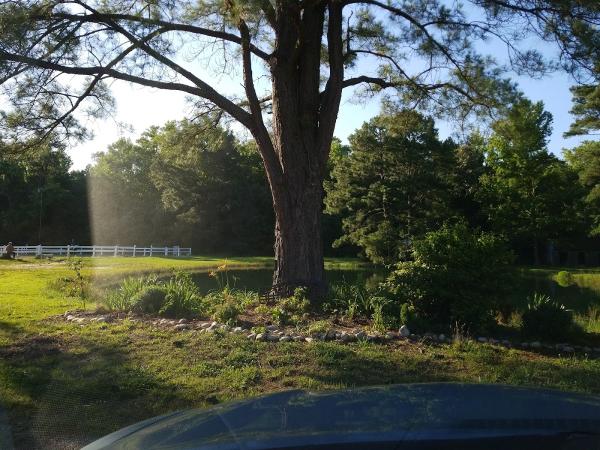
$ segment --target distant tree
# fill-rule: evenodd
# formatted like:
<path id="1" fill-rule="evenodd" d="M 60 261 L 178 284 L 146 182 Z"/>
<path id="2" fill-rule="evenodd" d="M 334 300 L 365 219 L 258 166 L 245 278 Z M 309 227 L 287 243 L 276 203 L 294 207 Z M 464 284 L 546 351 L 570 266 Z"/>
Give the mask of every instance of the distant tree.
<path id="1" fill-rule="evenodd" d="M 196 251 L 231 253 L 268 253 L 272 247 L 272 212 L 268 187 L 256 148 L 251 144 L 240 144 L 231 133 L 207 120 L 201 123 L 181 122 L 169 122 L 162 127 L 151 127 L 134 143 L 123 139 L 114 143 L 107 152 L 96 155 L 96 163 L 92 168 L 91 197 L 95 239 L 102 242 L 163 243 L 191 245 Z"/>
<path id="2" fill-rule="evenodd" d="M 176 217 L 178 229 L 199 248 L 212 252 L 255 253 L 268 254 L 272 252 L 273 232 L 273 214 L 267 181 L 261 167 L 260 156 L 253 142 L 242 144 L 228 131 L 214 125 L 209 121 L 200 124 L 183 121 L 168 123 L 160 129 L 153 129 L 144 136 L 139 144 L 158 149 L 157 159 L 152 166 L 152 181 L 160 193 L 163 206 Z"/>
<path id="3" fill-rule="evenodd" d="M 95 162 L 90 169 L 90 210 L 94 242 L 98 245 L 157 245 L 178 244 L 180 240 L 169 234 L 168 228 L 173 220 L 166 215 L 162 206 L 160 193 L 153 183 L 151 177 L 151 169 L 158 156 L 158 149 L 154 147 L 132 142 L 126 139 L 121 139 L 109 146 L 108 150 L 94 155 Z"/>
<path id="4" fill-rule="evenodd" d="M 487 146 L 486 162 L 489 172 L 481 177 L 482 189 L 479 196 L 492 228 L 509 238 L 514 243 L 530 242 L 534 264 L 539 264 L 540 244 L 546 240 L 563 236 L 573 231 L 574 227 L 578 225 L 578 209 L 577 204 L 581 194 L 577 185 L 575 173 L 563 162 L 547 151 L 547 141 L 552 129 L 552 115 L 545 111 L 542 102 L 534 103 L 524 99 L 511 109 L 505 118 L 494 123 L 492 127 L 494 132 Z"/>
<path id="5" fill-rule="evenodd" d="M 460 3 L 435 0 L 317 0 L 139 1 L 103 0 L 7 0 L 0 3 L 0 81 L 13 109 L 4 117 L 28 130 L 63 129 L 68 134 L 77 129 L 72 113 L 85 107 L 96 116 L 113 106 L 107 101 L 108 80 L 120 80 L 160 89 L 184 92 L 197 104 L 223 112 L 249 130 L 257 143 L 272 195 L 275 218 L 275 253 L 277 262 L 273 280 L 274 292 L 284 294 L 297 285 L 309 285 L 316 298 L 326 292 L 321 229 L 323 183 L 343 90 L 364 85 L 370 93 L 389 88 L 406 107 L 418 107 L 461 120 L 471 113 L 487 114 L 513 100 L 514 86 L 505 77 L 506 69 L 535 76 L 544 75 L 558 63 L 575 75 L 589 71 L 589 61 L 597 56 L 600 10 L 597 0 L 470 0 L 471 10 Z M 238 74 L 245 98 L 237 98 L 221 88 L 218 77 L 212 79 L 187 62 L 198 62 L 210 56 L 211 66 Z M 506 45 L 508 64 L 477 52 L 479 42 L 491 39 Z M 550 62 L 536 50 L 540 40 L 554 43 L 558 51 Z"/>
<path id="6" fill-rule="evenodd" d="M 22 143 L 23 147 L 27 147 L 27 152 L 13 152 L 10 147 L 0 144 L 0 236 L 22 244 L 67 244 L 73 241 L 80 243 L 89 241 L 88 209 L 87 204 L 87 181 L 85 172 L 69 172 L 72 162 L 62 147 L 55 147 L 49 140 L 34 146 Z"/>
<path id="7" fill-rule="evenodd" d="M 564 136 L 571 136 L 591 134 L 596 132 L 600 132 L 600 55 L 594 72 L 595 76 L 590 83 L 585 84 L 572 87 L 571 91 L 573 99 L 573 106 L 570 112 L 576 119 Z M 596 45 L 600 50 L 600 40 Z"/>
<path id="8" fill-rule="evenodd" d="M 332 180 L 326 183 L 326 206 L 328 212 L 341 215 L 344 234 L 338 242 L 349 242 L 362 248 L 366 256 L 374 262 L 388 264 L 395 262 L 406 255 L 411 240 L 431 229 L 442 218 L 447 216 L 447 172 L 453 161 L 454 142 L 441 142 L 432 119 L 410 110 L 404 110 L 396 113 L 380 115 L 366 123 L 350 137 L 350 155 L 338 158 L 332 172 Z"/>
<path id="9" fill-rule="evenodd" d="M 488 225 L 482 210 L 482 206 L 478 198 L 481 187 L 481 178 L 488 171 L 485 162 L 485 140 L 481 134 L 475 133 L 467 137 L 467 140 L 455 149 L 453 166 L 449 170 L 448 176 L 450 201 L 449 206 L 453 214 L 458 217 L 462 217 L 471 227 L 485 229 Z"/>
<path id="10" fill-rule="evenodd" d="M 595 235 L 600 235 L 600 141 L 587 141 L 575 148 L 564 152 L 566 160 L 571 167 L 577 172 L 580 182 L 585 190 L 586 213 L 590 217 L 592 224 L 590 234 Z"/>

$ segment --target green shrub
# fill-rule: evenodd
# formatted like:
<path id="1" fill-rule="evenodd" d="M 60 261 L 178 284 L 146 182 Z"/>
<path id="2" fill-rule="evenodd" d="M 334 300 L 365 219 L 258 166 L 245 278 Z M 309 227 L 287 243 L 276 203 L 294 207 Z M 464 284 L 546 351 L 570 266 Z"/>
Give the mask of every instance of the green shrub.
<path id="1" fill-rule="evenodd" d="M 555 276 L 554 278 L 557 283 L 561 286 L 563 287 L 567 287 L 572 285 L 575 283 L 573 275 L 570 272 L 566 271 L 559 271 Z"/>
<path id="2" fill-rule="evenodd" d="M 309 311 L 310 303 L 307 297 L 307 290 L 304 288 L 296 288 L 293 295 L 290 297 L 279 300 L 276 306 L 271 311 L 272 318 L 279 326 L 290 325 L 297 325 L 305 318 Z"/>
<path id="3" fill-rule="evenodd" d="M 571 313 L 566 310 L 564 306 L 552 300 L 550 297 L 536 293 L 529 301 L 526 310 L 522 315 L 522 331 L 524 335 L 528 337 L 552 340 L 563 340 L 571 338 L 580 331 L 574 322 Z"/>
<path id="4" fill-rule="evenodd" d="M 242 311 L 241 307 L 234 301 L 229 301 L 215 306 L 213 310 L 212 316 L 213 320 L 231 325 L 236 323 L 239 315 Z"/>
<path id="5" fill-rule="evenodd" d="M 198 288 L 189 273 L 181 272 L 177 272 L 164 286 L 166 292 L 165 301 L 159 312 L 160 315 L 177 318 L 182 317 L 192 317 L 206 313 L 203 303 L 203 299 L 199 292 Z"/>
<path id="6" fill-rule="evenodd" d="M 149 314 L 156 314 L 164 307 L 167 290 L 164 286 L 155 285 L 151 285 L 146 287 L 133 296 L 131 310 L 135 312 Z"/>
<path id="7" fill-rule="evenodd" d="M 386 287 L 397 300 L 397 305 L 408 304 L 414 313 L 414 318 L 435 325 L 447 327 L 455 323 L 463 324 L 471 332 L 488 328 L 493 322 L 494 315 L 508 300 L 511 288 L 513 255 L 506 247 L 504 242 L 492 234 L 472 231 L 462 222 L 451 226 L 447 225 L 437 231 L 426 234 L 424 238 L 415 242 L 413 250 L 413 261 L 398 264 L 395 270 L 388 279 Z"/>

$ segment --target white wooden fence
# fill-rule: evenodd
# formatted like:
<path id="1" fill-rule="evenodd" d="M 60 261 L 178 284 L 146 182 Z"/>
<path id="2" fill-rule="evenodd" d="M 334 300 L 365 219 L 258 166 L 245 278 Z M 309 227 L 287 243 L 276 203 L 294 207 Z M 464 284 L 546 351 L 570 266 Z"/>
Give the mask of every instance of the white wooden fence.
<path id="1" fill-rule="evenodd" d="M 69 245 L 65 246 L 47 246 L 39 245 L 37 246 L 14 246 L 14 250 L 17 257 L 22 256 L 94 256 L 130 256 L 134 257 L 153 256 L 173 256 L 177 257 L 184 256 L 191 256 L 191 248 L 182 248 L 178 246 L 168 247 L 156 247 L 152 246 L 148 247 L 126 246 L 73 246 Z M 5 245 L 0 248 L 0 254 L 5 254 Z"/>

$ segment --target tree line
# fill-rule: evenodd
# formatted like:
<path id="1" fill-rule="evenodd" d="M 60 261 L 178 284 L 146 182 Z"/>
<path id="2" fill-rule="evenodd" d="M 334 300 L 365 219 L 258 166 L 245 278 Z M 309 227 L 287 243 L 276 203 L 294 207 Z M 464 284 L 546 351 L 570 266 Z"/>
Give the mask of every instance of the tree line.
<path id="1" fill-rule="evenodd" d="M 585 141 L 581 146 L 564 152 L 564 161 L 548 151 L 548 141 L 552 128 L 552 116 L 539 104 L 523 99 L 492 125 L 490 133 L 474 132 L 461 141 L 440 138 L 433 119 L 416 111 L 385 106 L 379 115 L 365 123 L 350 136 L 348 146 L 334 139 L 325 184 L 323 231 L 326 253 L 336 255 L 360 255 L 377 264 L 391 264 L 410 257 L 412 241 L 450 222 L 464 221 L 473 229 L 489 230 L 506 238 L 523 262 L 541 263 L 547 242 L 563 243 L 600 233 L 600 141 Z M 125 245 L 190 245 L 197 253 L 244 254 L 272 254 L 274 241 L 272 200 L 260 157 L 253 141 L 243 141 L 208 118 L 195 123 L 185 120 L 150 128 L 135 141 L 120 139 L 103 152 L 95 153 L 93 162 L 84 171 L 69 171 L 71 162 L 63 146 L 47 142 L 27 152 L 11 152 L 6 144 L 0 158 L 0 235 L 17 243 Z"/>

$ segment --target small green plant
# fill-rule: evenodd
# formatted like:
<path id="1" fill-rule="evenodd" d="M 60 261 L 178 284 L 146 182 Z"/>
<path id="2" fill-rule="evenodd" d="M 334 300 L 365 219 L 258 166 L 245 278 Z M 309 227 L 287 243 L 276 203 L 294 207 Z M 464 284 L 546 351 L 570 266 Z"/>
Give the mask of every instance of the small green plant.
<path id="1" fill-rule="evenodd" d="M 165 299 L 167 294 L 167 290 L 164 286 L 156 285 L 151 285 L 146 287 L 133 296 L 131 310 L 135 312 L 149 314 L 157 314 L 165 304 Z"/>
<path id="2" fill-rule="evenodd" d="M 66 261 L 68 267 L 74 275 L 70 276 L 58 278 L 47 284 L 49 288 L 57 291 L 67 296 L 76 298 L 81 301 L 84 310 L 86 306 L 86 301 L 91 295 L 91 291 L 89 278 L 83 275 L 84 261 L 80 258 L 70 258 Z"/>
<path id="3" fill-rule="evenodd" d="M 212 319 L 229 325 L 235 325 L 237 322 L 238 316 L 242 313 L 242 309 L 237 302 L 235 298 L 229 298 L 224 302 L 213 306 Z"/>
<path id="4" fill-rule="evenodd" d="M 254 308 L 255 313 L 262 315 L 270 315 L 271 313 L 271 309 L 268 305 L 262 304 L 259 305 Z"/>
<path id="5" fill-rule="evenodd" d="M 573 274 L 567 271 L 559 271 L 555 276 L 554 278 L 557 283 L 562 287 L 567 287 L 572 285 L 576 283 L 575 282 Z"/>
<path id="6" fill-rule="evenodd" d="M 309 326 L 307 331 L 309 335 L 314 336 L 314 335 L 326 333 L 331 327 L 330 323 L 329 322 L 324 320 L 319 320 L 321 321 L 316 321 L 311 323 Z"/>
<path id="7" fill-rule="evenodd" d="M 227 265 L 227 261 L 216 269 L 209 272 L 209 276 L 214 278 L 217 283 L 218 288 L 219 292 L 227 288 L 227 289 L 231 289 L 235 288 L 235 283 L 237 280 L 235 276 L 232 276 L 233 283 L 230 286 L 230 278 L 228 269 Z"/>
<path id="8" fill-rule="evenodd" d="M 371 327 L 376 331 L 381 332 L 385 332 L 387 328 L 387 322 L 386 317 L 384 313 L 384 308 L 389 302 L 388 298 L 382 297 L 371 297 L 370 301 L 372 312 L 373 310 Z"/>
<path id="9" fill-rule="evenodd" d="M 290 325 L 296 325 L 306 318 L 310 306 L 310 302 L 307 298 L 307 290 L 304 288 L 296 288 L 293 295 L 287 298 L 281 299 L 275 307 L 271 311 L 272 318 L 279 326 Z"/>
<path id="10" fill-rule="evenodd" d="M 588 309 L 584 314 L 577 314 L 574 318 L 577 324 L 579 324 L 586 332 L 591 333 L 600 333 L 600 308 L 596 305 L 591 305 Z"/>
<path id="11" fill-rule="evenodd" d="M 562 305 L 554 301 L 548 296 L 536 293 L 533 297 L 529 299 L 526 311 L 522 315 L 522 328 L 523 334 L 529 337 L 553 340 L 562 340 L 570 338 L 580 330 L 573 320 L 571 313 Z"/>

